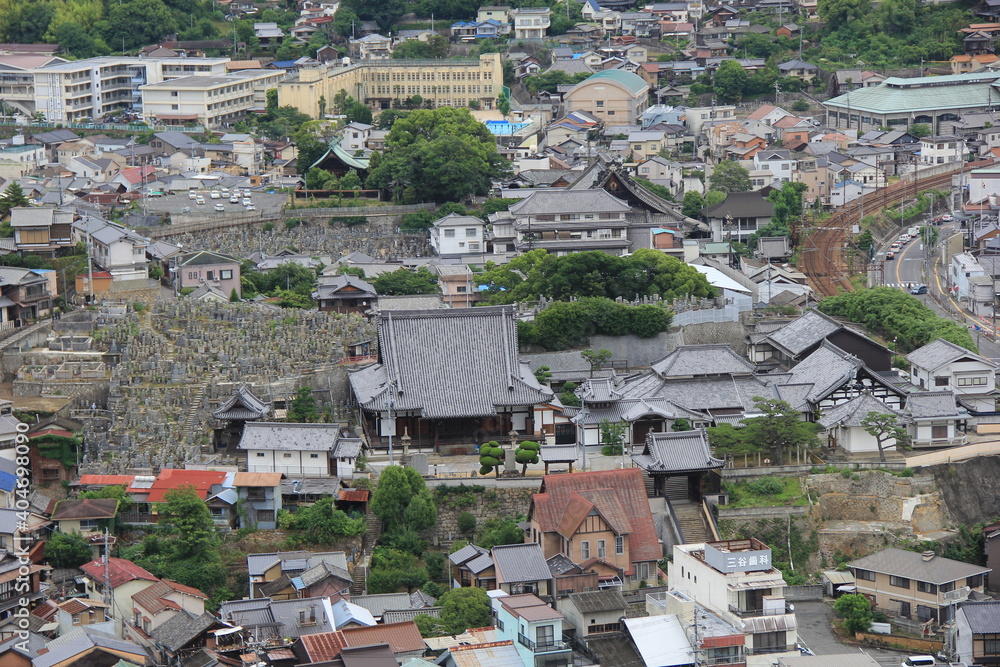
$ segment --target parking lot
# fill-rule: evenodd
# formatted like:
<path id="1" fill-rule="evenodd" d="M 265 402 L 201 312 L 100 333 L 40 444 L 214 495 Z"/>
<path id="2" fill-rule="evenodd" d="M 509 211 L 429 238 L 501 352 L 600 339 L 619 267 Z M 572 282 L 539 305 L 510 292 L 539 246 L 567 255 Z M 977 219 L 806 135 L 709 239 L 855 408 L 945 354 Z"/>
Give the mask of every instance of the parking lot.
<path id="1" fill-rule="evenodd" d="M 232 214 L 246 212 L 246 207 L 242 205 L 243 194 L 241 193 L 240 202 L 230 204 L 229 197 L 214 199 L 210 199 L 210 190 L 201 190 L 196 193 L 204 199 L 205 204 L 197 204 L 197 200 L 189 198 L 187 192 L 148 198 L 146 205 L 149 212 L 156 215 L 186 213 L 202 213 L 206 215 L 227 213 Z M 258 191 L 248 191 L 247 195 L 253 203 L 256 209 L 255 213 L 268 214 L 278 214 L 290 197 L 284 193 L 270 193 Z M 224 211 L 215 211 L 215 205 L 221 205 Z"/>
<path id="2" fill-rule="evenodd" d="M 795 602 L 795 612 L 798 628 L 799 642 L 818 655 L 854 654 L 862 651 L 872 657 L 883 667 L 897 667 L 906 656 L 902 653 L 881 649 L 855 646 L 842 643 L 839 638 L 833 631 L 831 622 L 835 619 L 830 605 L 822 602 Z"/>

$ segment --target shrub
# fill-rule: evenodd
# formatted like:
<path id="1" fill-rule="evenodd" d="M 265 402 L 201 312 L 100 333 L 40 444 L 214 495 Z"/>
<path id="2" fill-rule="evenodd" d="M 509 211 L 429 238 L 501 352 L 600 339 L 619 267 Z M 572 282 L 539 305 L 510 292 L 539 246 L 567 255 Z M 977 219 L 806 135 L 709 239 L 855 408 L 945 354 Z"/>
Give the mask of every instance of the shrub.
<path id="1" fill-rule="evenodd" d="M 475 516 L 469 512 L 466 511 L 459 514 L 457 518 L 457 524 L 460 532 L 467 535 L 474 533 L 477 525 L 477 521 Z"/>
<path id="2" fill-rule="evenodd" d="M 774 477 L 761 477 L 747 482 L 747 490 L 756 495 L 775 495 L 781 493 L 784 489 L 784 484 L 778 479 Z"/>
<path id="3" fill-rule="evenodd" d="M 907 478 L 915 476 L 915 470 L 911 468 L 906 468 L 899 473 L 899 477 L 905 477 Z"/>

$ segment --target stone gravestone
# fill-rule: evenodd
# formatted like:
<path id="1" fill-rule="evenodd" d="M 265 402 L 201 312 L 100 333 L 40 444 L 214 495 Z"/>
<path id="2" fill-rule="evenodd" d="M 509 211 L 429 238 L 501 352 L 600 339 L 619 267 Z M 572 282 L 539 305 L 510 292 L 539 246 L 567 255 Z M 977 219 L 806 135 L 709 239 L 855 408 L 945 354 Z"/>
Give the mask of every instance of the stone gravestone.
<path id="1" fill-rule="evenodd" d="M 504 448 L 504 471 L 517 471 L 516 453 L 514 449 L 508 448 Z"/>
<path id="2" fill-rule="evenodd" d="M 411 456 L 409 465 L 421 475 L 423 476 L 428 474 L 429 470 L 427 454 L 423 453 L 413 453 Z"/>

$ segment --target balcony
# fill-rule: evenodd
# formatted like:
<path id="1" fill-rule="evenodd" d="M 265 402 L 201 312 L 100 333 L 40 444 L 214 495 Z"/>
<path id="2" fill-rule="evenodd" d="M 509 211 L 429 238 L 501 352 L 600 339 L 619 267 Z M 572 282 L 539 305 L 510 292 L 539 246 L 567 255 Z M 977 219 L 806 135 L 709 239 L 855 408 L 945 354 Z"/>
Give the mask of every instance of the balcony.
<path id="1" fill-rule="evenodd" d="M 758 609 L 742 610 L 733 605 L 729 605 L 729 612 L 739 617 L 744 618 L 768 616 L 775 616 L 794 613 L 787 602 L 779 608 L 766 609 Z"/>
<path id="2" fill-rule="evenodd" d="M 518 642 L 530 650 L 534 653 L 549 653 L 565 651 L 570 651 L 570 646 L 564 642 L 552 640 L 542 643 L 537 643 L 518 633 Z"/>
<path id="3" fill-rule="evenodd" d="M 798 645 L 792 645 L 779 645 L 748 648 L 745 648 L 747 655 L 760 655 L 780 653 L 791 652 L 799 653 Z"/>

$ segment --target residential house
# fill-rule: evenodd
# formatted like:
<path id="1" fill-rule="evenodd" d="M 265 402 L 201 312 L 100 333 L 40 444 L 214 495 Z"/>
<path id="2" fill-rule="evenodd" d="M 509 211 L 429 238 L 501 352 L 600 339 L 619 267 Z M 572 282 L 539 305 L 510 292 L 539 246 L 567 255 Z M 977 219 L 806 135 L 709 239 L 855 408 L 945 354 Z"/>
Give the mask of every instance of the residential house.
<path id="1" fill-rule="evenodd" d="M 75 243 L 72 233 L 72 225 L 75 215 L 70 211 L 60 210 L 53 207 L 13 207 L 10 213 L 10 224 L 13 229 L 15 247 L 20 254 L 31 253 L 54 257 L 59 249 L 71 248 Z"/>
<path id="2" fill-rule="evenodd" d="M 470 543 L 456 552 L 449 555 L 449 560 L 455 567 L 453 579 L 453 587 L 475 587 L 493 590 L 497 588 L 495 563 L 490 555 L 490 551 Z"/>
<path id="3" fill-rule="evenodd" d="M 527 593 L 550 597 L 555 593 L 552 580 L 552 575 L 540 545 L 532 541 L 522 544 L 500 545 L 492 547 L 491 554 L 495 567 L 497 587 L 510 595 L 517 595 Z"/>
<path id="4" fill-rule="evenodd" d="M 494 618 L 499 641 L 512 640 L 523 665 L 549 665 L 553 667 L 572 667 L 573 663 L 572 649 L 563 639 L 563 623 L 565 619 L 562 613 L 547 605 L 543 600 L 532 594 L 498 595 L 491 599 L 491 611 Z"/>
<path id="5" fill-rule="evenodd" d="M 630 132 L 628 135 L 628 141 L 629 151 L 635 163 L 658 155 L 660 151 L 666 149 L 666 133 L 661 130 L 646 129 L 646 130 Z"/>
<path id="6" fill-rule="evenodd" d="M 329 279 L 324 279 L 317 284 L 317 289 L 311 294 L 312 298 L 318 302 L 319 310 L 324 312 L 351 313 L 363 314 L 372 308 L 378 296 L 373 285 L 366 281 L 352 274 L 342 274 Z"/>
<path id="7" fill-rule="evenodd" d="M 753 364 L 765 364 L 769 362 L 789 365 L 802 361 L 818 349 L 826 341 L 862 360 L 867 366 L 876 371 L 888 371 L 891 367 L 891 352 L 860 331 L 816 310 L 811 310 L 797 318 L 781 324 L 775 329 L 750 337 L 748 357 Z"/>
<path id="8" fill-rule="evenodd" d="M 441 257 L 460 257 L 471 254 L 482 254 L 485 250 L 485 224 L 482 219 L 475 216 L 461 215 L 454 213 L 449 214 L 435 221 L 430 229 L 430 243 L 436 254 Z"/>
<path id="9" fill-rule="evenodd" d="M 45 652 L 37 655 L 31 662 L 32 667 L 63 667 L 69 665 L 114 665 L 124 661 L 129 664 L 144 664 L 150 657 L 143 645 L 113 637 L 91 626 L 87 625 L 77 627 L 56 639 L 47 642 Z"/>
<path id="10" fill-rule="evenodd" d="M 986 575 L 991 569 L 938 556 L 931 551 L 921 553 L 894 548 L 890 548 L 850 562 L 847 566 L 855 577 L 857 592 L 869 598 L 877 609 L 892 616 L 924 622 L 949 623 L 954 617 L 955 603 L 966 601 L 972 592 L 983 593 Z"/>
<path id="11" fill-rule="evenodd" d="M 178 256 L 174 261 L 175 273 L 174 277 L 177 281 L 177 289 L 182 291 L 187 288 L 196 288 L 204 284 L 209 284 L 217 288 L 223 293 L 228 295 L 235 291 L 238 298 L 241 294 L 240 271 L 240 262 L 232 257 L 209 251 L 197 251 Z"/>
<path id="12" fill-rule="evenodd" d="M 443 303 L 453 308 L 470 307 L 481 300 L 476 277 L 469 266 L 463 263 L 455 265 L 440 265 L 435 268 L 439 281 Z"/>
<path id="13" fill-rule="evenodd" d="M 129 610 L 133 608 L 132 596 L 160 581 L 156 576 L 130 561 L 124 559 L 105 556 L 100 559 L 91 561 L 79 567 L 84 572 L 84 582 L 86 594 L 90 599 L 101 600 L 107 596 L 112 602 L 112 609 Z M 134 619 L 115 614 L 115 634 L 119 637 L 125 637 L 126 625 L 131 623 Z"/>
<path id="14" fill-rule="evenodd" d="M 347 570 L 326 560 L 322 560 L 306 569 L 298 571 L 299 562 L 290 570 L 284 571 L 278 579 L 260 585 L 259 590 L 261 594 L 273 600 L 287 600 L 309 598 L 325 598 L 342 595 L 349 591 L 353 581 Z"/>
<path id="15" fill-rule="evenodd" d="M 51 312 L 53 299 L 56 295 L 54 291 L 54 271 L 24 269 L 12 267 L 0 267 L 0 289 L 3 293 L 0 297 L 0 329 L 14 328 L 32 320 L 44 317 Z"/>
<path id="16" fill-rule="evenodd" d="M 797 77 L 808 83 L 819 76 L 819 68 L 814 64 L 798 59 L 794 59 L 778 64 L 779 71 L 785 76 Z"/>
<path id="17" fill-rule="evenodd" d="M 246 513 L 246 521 L 249 525 L 265 530 L 277 528 L 277 516 L 282 508 L 281 481 L 283 474 L 275 472 L 238 472 L 234 474 L 233 485 L 237 492 L 239 500 L 243 502 Z M 241 523 L 244 518 L 240 517 Z"/>
<path id="18" fill-rule="evenodd" d="M 910 433 L 910 444 L 913 448 L 930 447 L 937 448 L 967 444 L 967 439 L 965 434 L 970 416 L 969 411 L 964 407 L 958 407 L 955 393 L 951 389 L 943 391 L 933 391 L 913 392 L 908 395 L 905 410 L 908 420 L 911 424 Z"/>
<path id="19" fill-rule="evenodd" d="M 241 628 L 221 621 L 207 611 L 197 614 L 183 609 L 152 630 L 151 635 L 152 650 L 157 656 L 161 664 L 169 664 L 185 659 L 199 659 L 201 655 L 208 657 L 217 651 L 235 651 L 244 647 L 244 634 Z"/>
<path id="20" fill-rule="evenodd" d="M 827 432 L 827 446 L 831 448 L 839 447 L 852 454 L 878 452 L 879 448 L 878 438 L 867 432 L 864 423 L 869 414 L 874 413 L 893 417 L 899 425 L 903 426 L 909 421 L 902 412 L 890 407 L 876 398 L 869 391 L 862 391 L 859 395 L 824 412 L 818 422 Z M 882 451 L 893 452 L 897 446 L 894 438 L 889 438 L 882 444 Z"/>
<path id="21" fill-rule="evenodd" d="M 711 229 L 712 240 L 717 242 L 728 240 L 746 243 L 750 237 L 760 229 L 770 224 L 774 215 L 774 205 L 766 199 L 770 189 L 767 188 L 753 192 L 729 193 L 723 202 L 703 210 L 703 214 L 706 218 Z"/>
<path id="22" fill-rule="evenodd" d="M 843 206 L 865 195 L 873 192 L 877 189 L 873 186 L 868 186 L 849 178 L 838 182 L 833 183 L 830 189 L 829 201 L 832 206 L 836 207 Z M 825 175 L 827 179 L 831 178 L 829 171 Z"/>
<path id="23" fill-rule="evenodd" d="M 995 404 L 997 363 L 946 340 L 940 338 L 907 354 L 906 360 L 910 363 L 911 383 L 925 390 L 933 391 L 952 390 L 962 402 L 975 412 L 992 412 L 996 410 Z"/>
<path id="24" fill-rule="evenodd" d="M 617 633 L 623 630 L 622 619 L 627 616 L 628 605 L 620 591 L 613 589 L 573 593 L 558 604 L 565 617 L 565 621 L 576 630 L 575 637 L 582 639 L 608 633 Z"/>
<path id="25" fill-rule="evenodd" d="M 301 664 L 337 664 L 331 662 L 344 655 L 342 664 L 374 664 L 371 657 L 361 655 L 354 660 L 349 660 L 345 655 L 355 655 L 369 653 L 374 645 L 387 645 L 399 664 L 406 663 L 409 659 L 422 657 L 427 647 L 414 621 L 406 621 L 367 627 L 356 627 L 328 632 L 302 634 L 292 646 L 292 651 Z"/>
<path id="26" fill-rule="evenodd" d="M 264 22 L 260 23 L 254 23 L 254 27 L 255 35 L 259 41 L 260 45 L 265 48 L 274 44 L 280 43 L 284 36 L 283 30 L 274 22 Z"/>
<path id="27" fill-rule="evenodd" d="M 562 553 L 585 568 L 597 561 L 602 561 L 608 574 L 604 575 L 602 585 L 636 587 L 655 576 L 656 562 L 663 556 L 652 520 L 641 470 L 636 467 L 618 470 L 582 472 L 571 475 L 546 475 L 543 479 L 541 491 L 533 496 L 528 518 L 529 525 L 528 540 L 540 544 L 546 558 Z"/>
<path id="28" fill-rule="evenodd" d="M 648 105 L 648 85 L 640 76 L 624 70 L 604 70 L 589 77 L 576 85 L 565 94 L 564 99 L 567 112 L 585 111 L 608 123 L 633 125 L 638 124 L 640 117 Z"/>
<path id="29" fill-rule="evenodd" d="M 760 169 L 769 171 L 773 176 L 773 180 L 784 182 L 791 182 L 796 165 L 796 161 L 791 155 L 790 151 L 783 149 L 768 150 L 760 151 L 754 154 L 753 159 L 755 169 Z"/>
<path id="30" fill-rule="evenodd" d="M 81 241 L 90 242 L 93 259 L 98 268 L 109 273 L 113 281 L 144 280 L 148 278 L 148 261 L 146 253 L 150 240 L 118 224 L 88 217 L 86 220 L 74 224 L 74 234 Z"/>
<path id="31" fill-rule="evenodd" d="M 342 148 L 352 153 L 362 150 L 366 147 L 366 143 L 374 126 L 358 122 L 351 122 L 344 127 L 341 135 L 340 144 Z"/>
<path id="32" fill-rule="evenodd" d="M 773 567 L 771 548 L 755 539 L 715 541 L 698 544 L 682 544 L 673 546 L 673 561 L 669 564 L 668 579 L 672 590 L 677 591 L 744 632 L 745 652 L 756 654 L 798 653 L 795 615 L 784 598 L 785 582 L 782 573 Z"/>
<path id="33" fill-rule="evenodd" d="M 544 38 L 551 23 L 550 19 L 552 11 L 548 8 L 517 8 L 510 12 L 515 40 L 539 40 Z"/>
<path id="34" fill-rule="evenodd" d="M 335 631 L 330 598 L 293 598 L 282 600 L 273 600 L 267 597 L 226 601 L 221 604 L 217 612 L 220 620 L 232 625 L 241 627 L 259 641 L 288 644 L 288 640 L 295 640 L 303 636 Z"/>
<path id="35" fill-rule="evenodd" d="M 103 531 L 103 526 L 114 519 L 117 514 L 119 501 L 115 499 L 81 499 L 77 500 L 63 500 L 58 503 L 52 515 L 52 519 L 60 533 L 86 535 Z"/>
<path id="36" fill-rule="evenodd" d="M 538 437 L 553 397 L 551 390 L 539 384 L 530 370 L 519 361 L 514 311 L 509 306 L 380 313 L 377 322 L 379 334 L 379 362 L 349 374 L 349 382 L 364 417 L 363 426 L 373 447 L 387 444 L 390 437 L 408 436 L 412 442 L 451 453 L 465 453 L 475 445 L 490 440 L 511 437 L 511 430 L 530 438 Z M 397 439 L 397 446 L 408 442 Z"/>
<path id="37" fill-rule="evenodd" d="M 0 618 L 11 618 L 18 610 L 25 607 L 25 598 L 30 606 L 36 605 L 46 598 L 46 590 L 43 590 L 42 579 L 53 568 L 34 562 L 41 552 L 41 547 L 44 543 L 37 540 L 38 535 L 44 528 L 35 515 L 30 516 L 28 530 L 21 530 L 18 526 L 17 509 L 0 510 L 0 539 L 7 550 L 7 554 L 0 558 Z M 25 564 L 14 553 L 24 548 L 28 549 L 30 564 Z"/>
<path id="38" fill-rule="evenodd" d="M 495 20 L 501 23 L 510 23 L 510 17 L 511 7 L 507 6 L 480 6 L 477 12 L 476 21 L 480 23 L 490 20 Z"/>
<path id="39" fill-rule="evenodd" d="M 57 611 L 53 620 L 58 623 L 57 636 L 65 635 L 76 627 L 83 626 L 94 626 L 94 629 L 101 630 L 114 634 L 113 623 L 107 623 L 111 616 L 108 612 L 108 604 L 101 601 L 84 598 L 72 598 L 56 604 Z"/>
<path id="40" fill-rule="evenodd" d="M 335 573 L 340 571 L 347 572 L 348 566 L 346 554 L 342 551 L 326 552 L 291 551 L 283 552 L 248 554 L 247 559 L 247 568 L 249 579 L 249 598 L 265 598 L 260 590 L 261 586 L 270 584 L 284 577 L 295 577 L 310 569 L 327 564 L 329 570 Z M 220 612 L 220 617 L 224 618 Z"/>
<path id="41" fill-rule="evenodd" d="M 964 162 L 969 152 L 965 142 L 965 137 L 949 135 L 947 136 L 936 136 L 924 137 L 920 139 L 920 151 L 919 156 L 921 165 L 929 165 Z"/>
<path id="42" fill-rule="evenodd" d="M 345 436 L 339 424 L 326 424 L 267 422 L 246 422 L 238 449 L 246 452 L 248 473 L 281 473 L 291 478 L 299 476 L 352 478 L 356 460 L 361 452 L 362 442 L 360 438 Z"/>
<path id="43" fill-rule="evenodd" d="M 197 617 L 204 613 L 207 596 L 200 590 L 165 580 L 160 580 L 132 595 L 130 607 L 132 611 L 131 625 L 140 633 L 132 633 L 140 643 L 147 643 L 151 634 L 166 622 L 178 615 L 191 614 Z"/>
<path id="44" fill-rule="evenodd" d="M 968 665 L 981 665 L 985 667 L 993 667 L 1000 664 L 1000 611 L 1000 603 L 994 600 L 966 601 L 959 606 L 955 618 L 955 648 L 958 661 Z"/>

